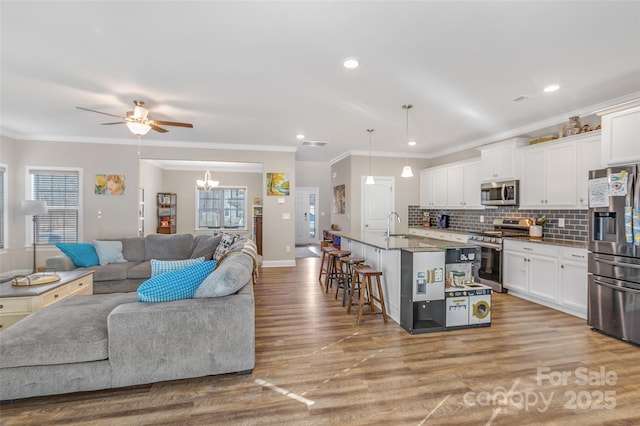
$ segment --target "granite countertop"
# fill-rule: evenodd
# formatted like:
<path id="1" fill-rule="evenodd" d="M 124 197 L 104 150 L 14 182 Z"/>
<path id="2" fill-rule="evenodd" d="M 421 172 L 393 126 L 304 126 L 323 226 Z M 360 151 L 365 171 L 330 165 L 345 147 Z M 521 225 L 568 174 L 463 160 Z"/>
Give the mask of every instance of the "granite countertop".
<path id="1" fill-rule="evenodd" d="M 334 235 L 360 242 L 367 245 L 386 250 L 394 250 L 403 249 L 414 252 L 419 251 L 441 251 L 445 248 L 468 247 L 473 247 L 474 245 L 465 243 L 455 242 L 412 235 L 400 234 L 403 236 L 392 236 L 387 240 L 384 233 L 377 234 L 363 234 L 359 232 L 352 232 L 348 233 L 340 231 L 331 231 Z"/>
<path id="2" fill-rule="evenodd" d="M 539 239 L 525 238 L 513 238 L 507 237 L 503 239 L 505 239 L 535 243 L 542 244 L 561 246 L 565 247 L 587 249 L 588 247 L 588 241 L 579 241 L 558 239 L 546 238 Z"/>
<path id="3" fill-rule="evenodd" d="M 455 234 L 459 234 L 466 235 L 471 231 L 446 228 L 433 227 L 415 226 L 410 226 L 409 229 L 424 230 L 442 231 L 445 232 Z"/>

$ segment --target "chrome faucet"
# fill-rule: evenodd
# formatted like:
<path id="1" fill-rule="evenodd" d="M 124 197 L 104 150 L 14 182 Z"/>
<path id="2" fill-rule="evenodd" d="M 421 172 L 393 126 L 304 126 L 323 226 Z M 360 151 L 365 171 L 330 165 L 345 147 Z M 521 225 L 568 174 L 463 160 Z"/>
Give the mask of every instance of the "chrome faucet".
<path id="1" fill-rule="evenodd" d="M 391 217 L 395 215 L 399 224 L 401 221 L 400 217 L 397 212 L 393 211 L 389 213 L 388 212 L 387 219 L 386 238 L 387 239 L 391 238 L 390 237 L 390 229 Z"/>

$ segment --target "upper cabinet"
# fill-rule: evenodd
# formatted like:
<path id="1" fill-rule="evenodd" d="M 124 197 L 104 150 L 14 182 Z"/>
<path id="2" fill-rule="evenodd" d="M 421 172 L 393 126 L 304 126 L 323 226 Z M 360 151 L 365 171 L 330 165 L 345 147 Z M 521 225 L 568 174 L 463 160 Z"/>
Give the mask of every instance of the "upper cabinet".
<path id="1" fill-rule="evenodd" d="M 515 165 L 516 163 L 516 152 L 517 148 L 527 143 L 528 139 L 524 138 L 514 138 L 481 148 L 481 180 L 484 182 L 490 182 L 515 179 L 516 175 Z"/>
<path id="2" fill-rule="evenodd" d="M 595 112 L 601 116 L 602 134 L 602 155 L 608 165 L 615 165 L 635 163 L 640 162 L 640 99 L 631 101 Z"/>
<path id="3" fill-rule="evenodd" d="M 480 159 L 474 159 L 426 169 L 420 172 L 420 204 L 422 208 L 475 209 L 484 207 L 480 204 Z"/>
<path id="4" fill-rule="evenodd" d="M 600 132 L 592 132 L 564 138 L 556 141 L 518 148 L 518 177 L 520 181 L 520 208 L 577 209 L 588 209 L 587 187 L 588 183 L 588 171 L 602 167 L 600 153 Z"/>

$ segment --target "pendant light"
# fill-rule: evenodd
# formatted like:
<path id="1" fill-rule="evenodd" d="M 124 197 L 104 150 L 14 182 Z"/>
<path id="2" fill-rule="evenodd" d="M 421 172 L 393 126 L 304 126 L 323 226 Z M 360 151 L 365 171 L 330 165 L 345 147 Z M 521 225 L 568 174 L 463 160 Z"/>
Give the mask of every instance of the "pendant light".
<path id="1" fill-rule="evenodd" d="M 409 110 L 414 106 L 410 104 L 406 104 L 401 107 L 406 111 L 406 128 L 407 142 L 409 142 Z M 402 177 L 408 178 L 409 177 L 413 177 L 412 167 L 409 164 L 408 154 L 407 156 L 407 163 L 403 168 L 401 176 Z"/>
<path id="2" fill-rule="evenodd" d="M 367 185 L 371 185 L 375 184 L 374 178 L 371 174 L 371 143 L 372 133 L 376 130 L 372 129 L 366 129 L 366 130 L 369 134 L 369 173 L 366 179 L 365 184 Z"/>

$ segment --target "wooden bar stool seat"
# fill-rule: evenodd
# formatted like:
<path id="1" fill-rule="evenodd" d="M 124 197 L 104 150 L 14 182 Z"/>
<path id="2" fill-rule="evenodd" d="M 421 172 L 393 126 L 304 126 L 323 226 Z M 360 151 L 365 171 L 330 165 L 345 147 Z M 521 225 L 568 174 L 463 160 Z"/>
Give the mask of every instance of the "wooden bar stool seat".
<path id="1" fill-rule="evenodd" d="M 322 253 L 321 262 L 318 280 L 319 280 L 321 286 L 323 283 L 322 278 L 327 272 L 329 268 L 328 269 L 329 262 L 328 264 L 329 257 L 327 253 L 339 250 L 333 246 L 325 246 L 327 247 L 322 247 Z"/>
<path id="2" fill-rule="evenodd" d="M 340 288 L 343 288 L 342 306 L 346 306 L 347 296 L 353 292 L 352 287 L 354 283 L 352 283 L 353 271 L 354 266 L 360 264 L 365 263 L 363 258 L 348 256 L 346 257 L 342 257 L 339 259 L 340 263 L 341 278 L 336 286 L 336 290 L 335 299 L 337 299 Z"/>
<path id="3" fill-rule="evenodd" d="M 381 281 L 382 273 L 365 264 L 354 265 L 354 272 L 353 283 L 359 277 L 361 277 L 361 284 L 362 288 L 360 292 L 359 298 L 355 300 L 359 307 L 357 320 L 357 324 L 360 325 L 362 320 L 363 315 L 382 315 L 385 322 L 387 321 L 387 316 Z M 374 277 L 377 284 L 377 297 L 372 293 L 372 277 Z M 353 295 L 349 300 L 346 312 L 350 313 L 352 304 L 354 301 Z M 369 312 L 364 312 L 364 305 L 369 305 Z M 374 301 L 377 301 L 380 305 L 380 310 L 377 310 Z M 365 300 L 365 293 L 369 300 Z"/>
<path id="4" fill-rule="evenodd" d="M 339 282 L 341 275 L 339 260 L 340 258 L 350 256 L 351 252 L 344 250 L 327 251 L 328 259 L 327 271 L 325 275 L 325 292 L 328 293 L 328 289 L 332 287 L 333 281 Z"/>

